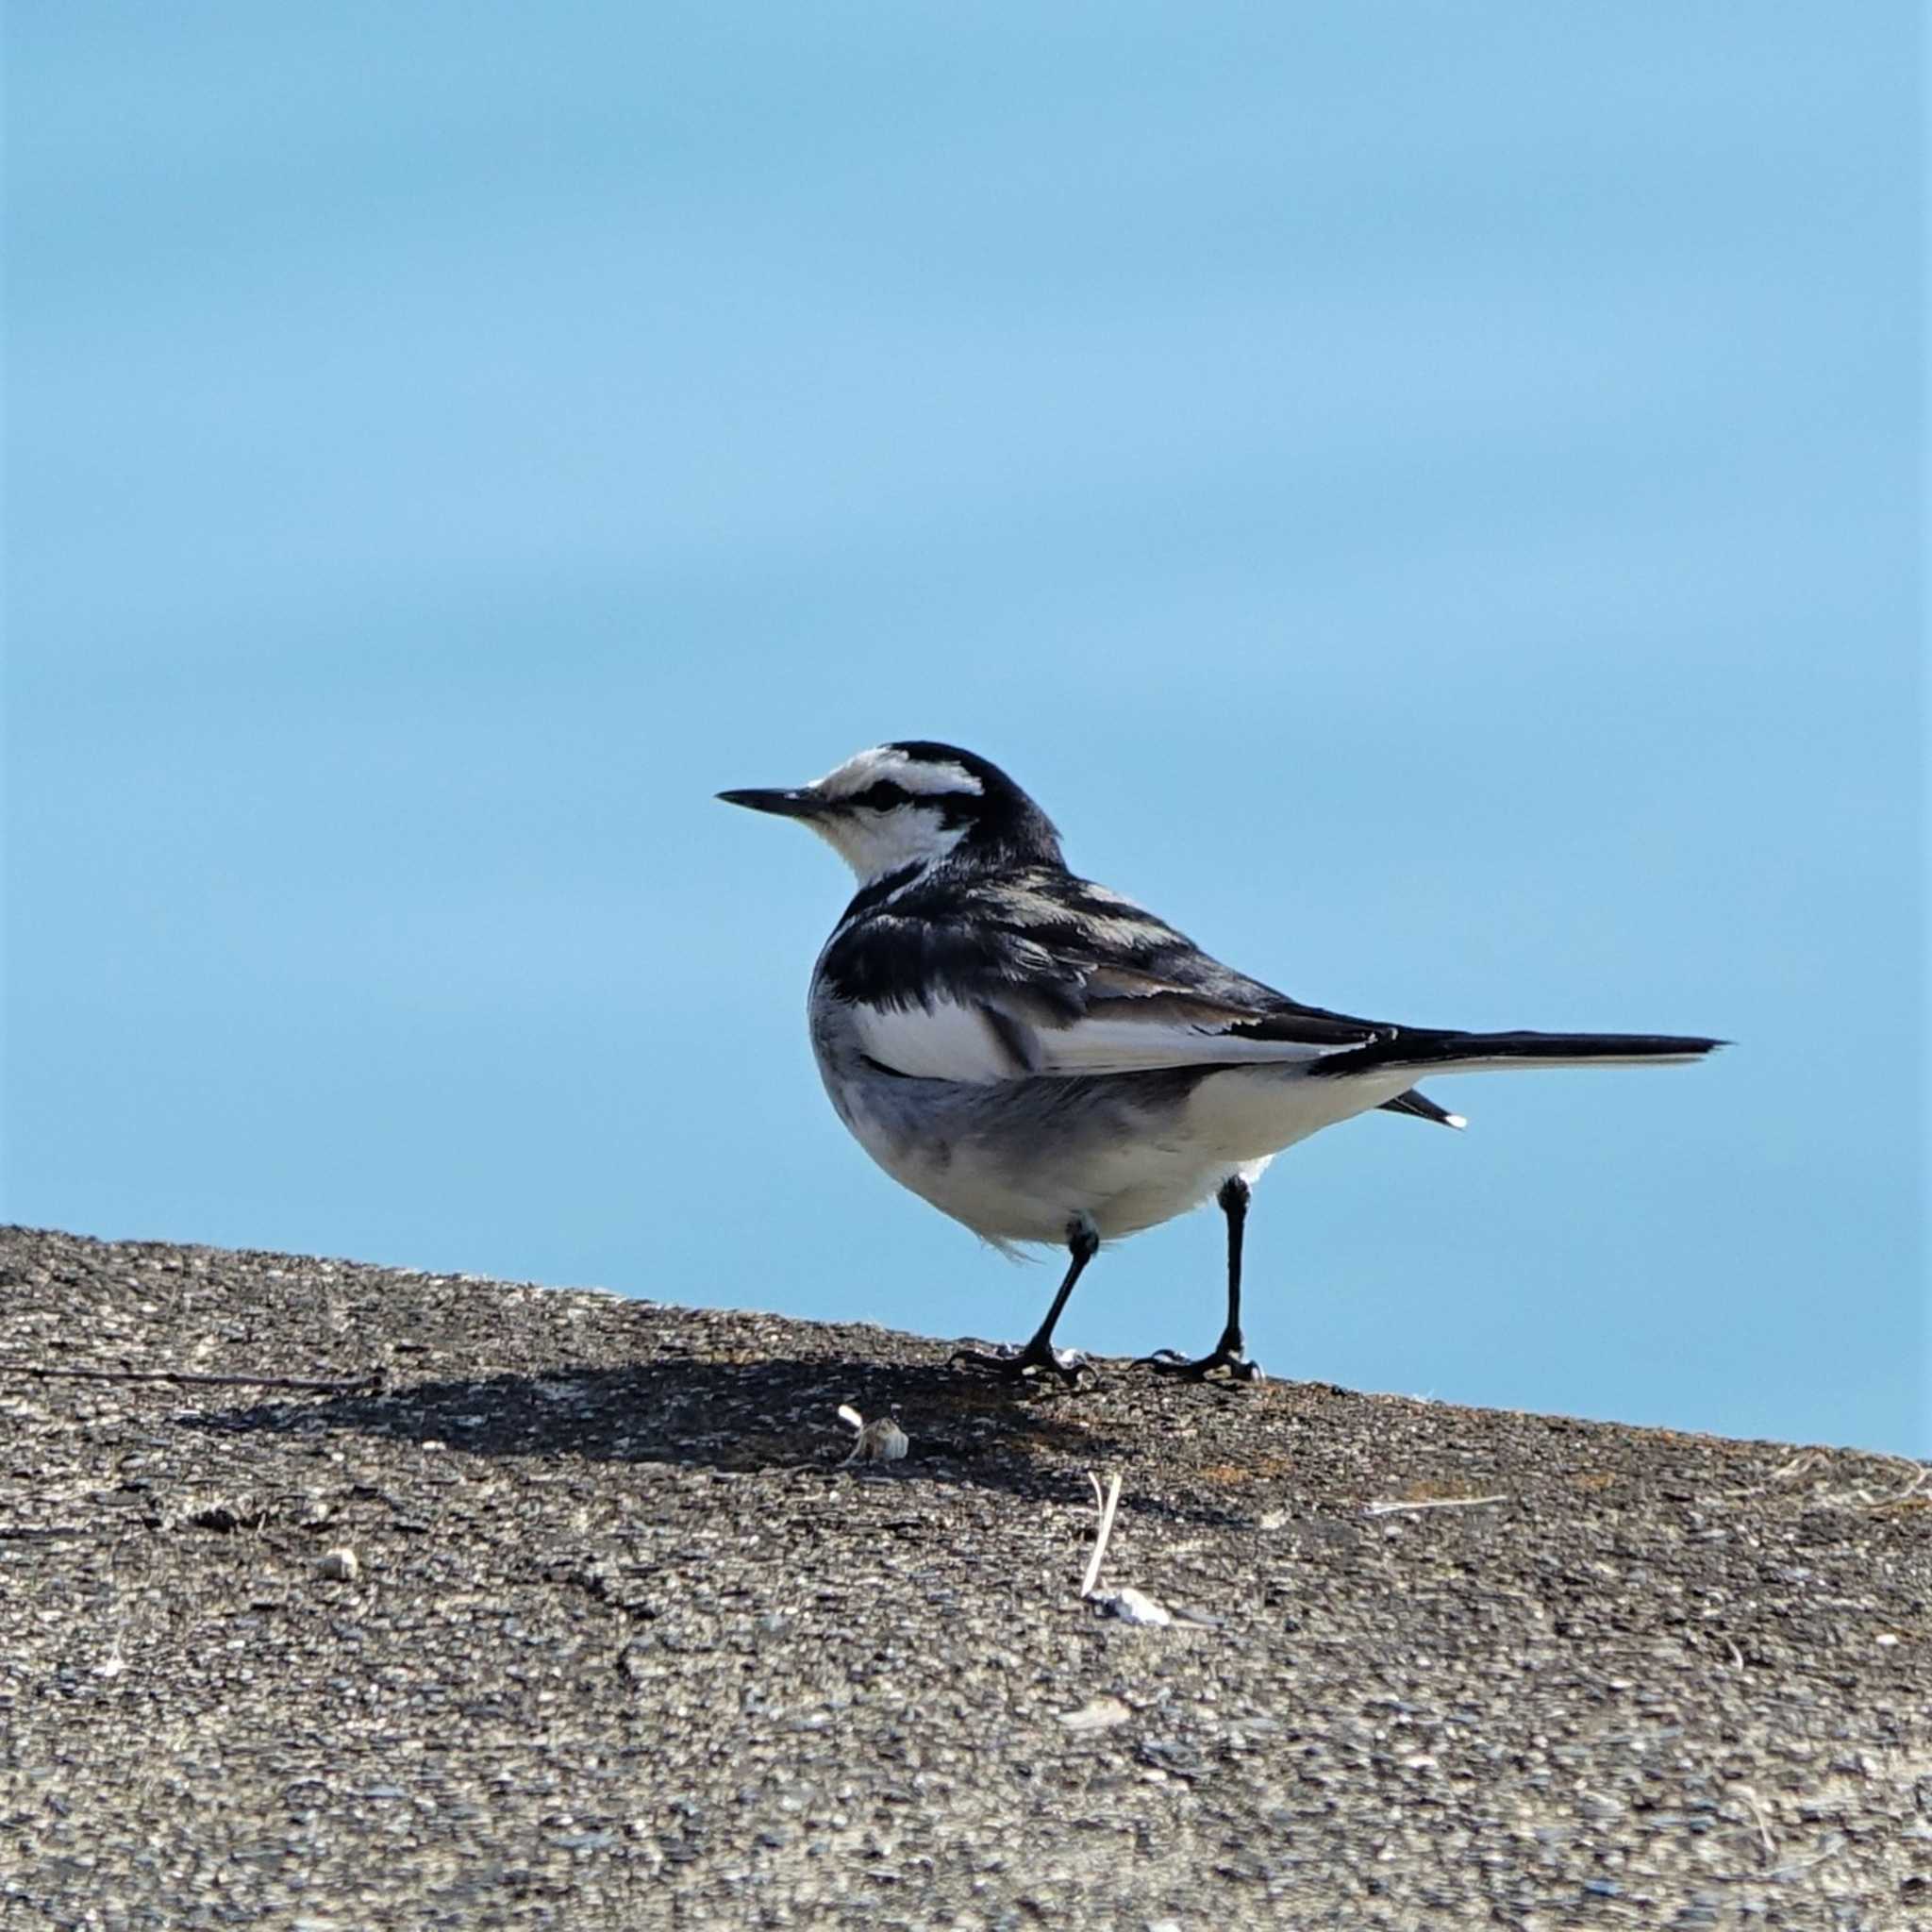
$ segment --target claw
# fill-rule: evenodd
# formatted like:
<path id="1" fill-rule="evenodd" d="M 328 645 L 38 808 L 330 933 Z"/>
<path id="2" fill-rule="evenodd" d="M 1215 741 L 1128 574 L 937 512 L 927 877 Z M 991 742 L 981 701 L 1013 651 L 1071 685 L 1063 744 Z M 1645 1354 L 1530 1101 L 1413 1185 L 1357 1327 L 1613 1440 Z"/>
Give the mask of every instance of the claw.
<path id="1" fill-rule="evenodd" d="M 1091 1364 L 1076 1351 L 1029 1345 L 1023 1348 L 989 1350 L 961 1347 L 949 1357 L 949 1365 L 959 1366 L 1009 1382 L 1022 1383 L 1052 1376 L 1067 1389 L 1078 1388 L 1082 1377 L 1095 1378 Z"/>
<path id="2" fill-rule="evenodd" d="M 1172 1348 L 1159 1350 L 1141 1359 L 1141 1365 L 1150 1367 L 1158 1373 L 1205 1382 L 1223 1371 L 1230 1382 L 1265 1383 L 1266 1376 L 1259 1365 L 1246 1357 L 1238 1344 L 1232 1347 L 1223 1343 L 1208 1356 L 1190 1359 Z"/>

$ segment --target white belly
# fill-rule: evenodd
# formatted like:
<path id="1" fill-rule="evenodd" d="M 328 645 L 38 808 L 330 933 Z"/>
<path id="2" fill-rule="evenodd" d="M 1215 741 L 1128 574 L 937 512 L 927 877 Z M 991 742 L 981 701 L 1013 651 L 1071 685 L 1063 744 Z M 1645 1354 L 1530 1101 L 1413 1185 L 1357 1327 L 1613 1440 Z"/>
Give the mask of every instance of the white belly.
<path id="1" fill-rule="evenodd" d="M 1156 1105 L 1160 1090 L 1145 1082 L 1013 1083 L 1012 1088 L 950 1088 L 943 1102 L 933 1097 L 939 1083 L 885 1081 L 829 1088 L 846 1124 L 873 1158 L 901 1184 L 991 1241 L 1062 1243 L 1073 1222 L 1089 1221 L 1104 1241 L 1135 1233 L 1200 1206 L 1235 1172 L 1257 1174 L 1275 1153 L 1321 1128 L 1382 1104 L 1407 1084 L 1398 1074 L 1369 1080 L 1315 1081 L 1269 1067 L 1217 1070 L 1170 1105 Z M 1067 1104 L 1053 1104 L 1056 1086 L 1070 1089 Z"/>

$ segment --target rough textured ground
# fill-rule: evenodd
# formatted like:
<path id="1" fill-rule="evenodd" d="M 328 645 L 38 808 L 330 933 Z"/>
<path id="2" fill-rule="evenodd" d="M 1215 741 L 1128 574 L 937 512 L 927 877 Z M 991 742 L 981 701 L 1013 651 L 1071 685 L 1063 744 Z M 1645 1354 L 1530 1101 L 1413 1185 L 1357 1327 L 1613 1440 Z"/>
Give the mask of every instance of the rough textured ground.
<path id="1" fill-rule="evenodd" d="M 1094 1393 L 1016 1398 L 961 1382 L 938 1343 L 892 1334 L 320 1261 L 6 1231 L 0 1243 L 0 1924 L 106 1927 L 593 1927 L 663 1924 L 1663 1927 L 1932 1925 L 1932 1483 L 1887 1458 L 1448 1407 L 1291 1383 L 1236 1391 L 1174 1386 L 1115 1364 Z M 1132 1628 L 1078 1597 L 1092 1525 L 1086 1471 L 1122 1474 L 1124 1498 L 1101 1586 L 1132 1585 L 1201 1622 Z M 348 1376 L 380 1369 L 381 1388 L 337 1392 L 33 1377 L 21 1365 Z M 846 1468 L 838 1405 L 900 1415 L 912 1453 L 888 1469 Z M 1369 1505 L 1504 1500 L 1375 1516 Z"/>

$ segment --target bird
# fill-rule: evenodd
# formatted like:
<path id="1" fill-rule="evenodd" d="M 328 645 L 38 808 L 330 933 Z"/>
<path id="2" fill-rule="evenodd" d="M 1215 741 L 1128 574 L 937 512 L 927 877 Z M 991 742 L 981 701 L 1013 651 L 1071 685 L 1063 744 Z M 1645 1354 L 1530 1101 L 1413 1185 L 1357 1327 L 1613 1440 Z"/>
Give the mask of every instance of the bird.
<path id="1" fill-rule="evenodd" d="M 1275 1155 L 1324 1127 L 1377 1108 L 1456 1128 L 1466 1123 L 1416 1090 L 1418 1076 L 1538 1066 L 1694 1062 L 1727 1042 L 1705 1037 L 1614 1033 L 1476 1032 L 1379 1023 L 1302 1003 L 1224 964 L 1140 904 L 1069 870 L 1055 824 L 1012 777 L 986 758 L 942 741 L 905 739 L 864 749 L 805 786 L 721 791 L 720 801 L 806 824 L 846 860 L 858 885 L 814 963 L 807 1007 L 811 1043 L 833 1109 L 865 1152 L 895 1180 L 1005 1253 L 1034 1243 L 1066 1250 L 1067 1267 L 1043 1321 L 1024 1346 L 957 1351 L 955 1364 L 1011 1380 L 1077 1386 L 1092 1366 L 1053 1338 L 1070 1296 L 1099 1248 L 1215 1200 L 1225 1222 L 1225 1321 L 1216 1344 L 1199 1357 L 1167 1347 L 1141 1359 L 1155 1370 L 1193 1379 L 1259 1380 L 1241 1324 L 1242 1244 L 1254 1184 Z"/>

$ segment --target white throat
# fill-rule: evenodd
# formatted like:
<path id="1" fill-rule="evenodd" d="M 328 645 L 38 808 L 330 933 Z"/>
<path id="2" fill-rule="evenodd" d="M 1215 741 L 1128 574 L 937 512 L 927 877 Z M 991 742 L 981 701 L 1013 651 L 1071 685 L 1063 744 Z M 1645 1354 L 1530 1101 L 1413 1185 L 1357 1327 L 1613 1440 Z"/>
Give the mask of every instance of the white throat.
<path id="1" fill-rule="evenodd" d="M 964 836 L 964 826 L 943 827 L 935 811 L 913 806 L 874 818 L 841 815 L 813 823 L 813 827 L 849 866 L 862 888 L 912 865 L 923 871 L 947 858 Z"/>

